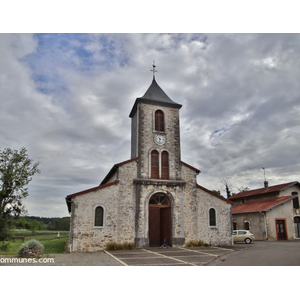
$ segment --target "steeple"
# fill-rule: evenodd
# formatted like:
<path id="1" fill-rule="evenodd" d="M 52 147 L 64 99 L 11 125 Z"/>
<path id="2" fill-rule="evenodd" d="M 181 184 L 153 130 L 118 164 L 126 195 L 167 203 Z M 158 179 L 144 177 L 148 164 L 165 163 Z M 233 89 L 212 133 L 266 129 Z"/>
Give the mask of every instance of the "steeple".
<path id="1" fill-rule="evenodd" d="M 179 108 L 179 110 L 182 106 L 182 105 L 175 102 L 170 99 L 170 98 L 162 89 L 158 84 L 155 79 L 155 72 L 157 72 L 155 69 L 155 65 L 153 62 L 153 70 L 151 70 L 153 73 L 153 78 L 152 82 L 150 86 L 142 97 L 136 99 L 135 103 L 129 116 L 131 118 L 132 118 L 136 111 L 138 103 L 144 103 L 168 107 Z"/>

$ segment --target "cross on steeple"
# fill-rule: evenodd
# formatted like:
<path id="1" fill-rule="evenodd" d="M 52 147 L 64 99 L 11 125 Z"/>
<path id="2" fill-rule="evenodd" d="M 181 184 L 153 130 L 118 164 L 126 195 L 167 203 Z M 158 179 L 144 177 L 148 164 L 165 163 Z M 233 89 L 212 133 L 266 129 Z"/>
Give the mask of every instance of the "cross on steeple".
<path id="1" fill-rule="evenodd" d="M 149 71 L 153 72 L 153 80 L 155 80 L 155 72 L 158 72 L 154 69 L 156 68 L 155 61 L 153 61 L 153 66 L 152 64 L 153 68 L 153 69 Z"/>

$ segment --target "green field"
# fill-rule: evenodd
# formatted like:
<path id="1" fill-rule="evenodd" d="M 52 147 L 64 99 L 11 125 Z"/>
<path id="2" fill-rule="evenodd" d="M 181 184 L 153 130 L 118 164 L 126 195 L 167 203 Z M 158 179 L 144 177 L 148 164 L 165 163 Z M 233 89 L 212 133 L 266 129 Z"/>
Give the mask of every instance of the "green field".
<path id="1" fill-rule="evenodd" d="M 32 239 L 38 240 L 44 247 L 44 254 L 59 253 L 64 253 L 67 242 L 69 238 L 69 231 L 59 231 L 61 237 L 57 238 L 57 232 L 53 231 L 39 231 L 32 233 L 29 231 L 23 231 L 15 234 L 14 236 L 21 236 L 25 237 L 25 242 L 19 240 L 15 241 L 9 240 L 9 247 L 7 251 L 0 251 L 0 255 L 16 255 L 19 248 L 22 244 Z"/>

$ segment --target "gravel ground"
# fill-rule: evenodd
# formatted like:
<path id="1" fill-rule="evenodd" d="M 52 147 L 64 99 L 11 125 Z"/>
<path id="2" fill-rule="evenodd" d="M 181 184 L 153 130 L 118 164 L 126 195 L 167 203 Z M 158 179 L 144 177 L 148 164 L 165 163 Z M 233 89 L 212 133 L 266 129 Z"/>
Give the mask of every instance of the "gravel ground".
<path id="1" fill-rule="evenodd" d="M 53 254 L 45 255 L 41 258 L 20 258 L 16 256 L 0 256 L 0 266 L 121 266 L 123 265 L 108 254 L 104 252 L 85 253 L 75 252 L 74 253 L 62 254 Z"/>

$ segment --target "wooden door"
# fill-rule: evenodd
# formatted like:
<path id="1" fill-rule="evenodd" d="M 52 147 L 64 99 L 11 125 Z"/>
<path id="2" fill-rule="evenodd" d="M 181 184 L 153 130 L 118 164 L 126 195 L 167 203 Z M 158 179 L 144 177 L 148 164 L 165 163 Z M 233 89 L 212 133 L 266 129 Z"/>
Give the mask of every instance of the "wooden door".
<path id="1" fill-rule="evenodd" d="M 286 237 L 285 220 L 276 220 L 276 224 L 277 236 L 277 240 L 286 240 Z"/>
<path id="2" fill-rule="evenodd" d="M 172 245 L 171 242 L 172 235 L 171 232 L 171 207 L 166 207 L 168 208 L 161 208 L 160 211 L 160 217 L 161 229 L 160 227 L 161 232 L 160 236 L 161 244 L 163 243 L 164 239 L 166 239 L 166 243 L 170 246 Z"/>
<path id="3" fill-rule="evenodd" d="M 149 204 L 149 247 L 158 247 L 162 245 L 165 238 L 168 245 L 171 246 L 172 238 L 172 229 L 171 208 L 170 201 L 166 195 L 162 193 L 158 193 L 153 195 L 150 199 Z"/>
<path id="4" fill-rule="evenodd" d="M 160 208 L 157 206 L 149 206 L 149 246 L 153 247 L 156 246 L 160 246 Z"/>

